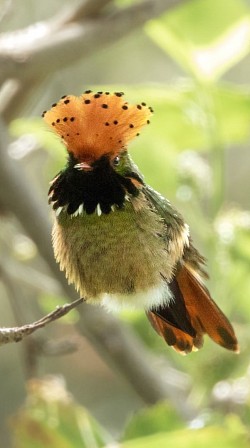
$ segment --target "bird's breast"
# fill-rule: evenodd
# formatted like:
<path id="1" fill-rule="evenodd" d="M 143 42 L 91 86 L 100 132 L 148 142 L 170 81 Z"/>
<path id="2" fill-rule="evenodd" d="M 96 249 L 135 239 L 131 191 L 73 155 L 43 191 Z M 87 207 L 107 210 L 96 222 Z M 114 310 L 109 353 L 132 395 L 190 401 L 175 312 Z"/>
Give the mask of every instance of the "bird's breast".
<path id="1" fill-rule="evenodd" d="M 165 230 L 163 220 L 151 209 L 140 208 L 137 212 L 129 201 L 122 210 L 116 210 L 108 214 L 99 216 L 96 214 L 88 215 L 84 213 L 79 216 L 69 216 L 66 212 L 62 212 L 56 220 L 53 231 L 53 244 L 56 258 L 70 283 L 74 283 L 82 295 L 91 301 L 102 303 L 106 305 L 113 303 L 121 304 L 124 300 L 132 305 L 149 308 L 154 300 L 159 304 L 164 300 L 167 293 L 167 288 L 163 276 L 167 279 L 171 278 L 174 266 L 166 248 L 166 242 L 163 237 Z"/>

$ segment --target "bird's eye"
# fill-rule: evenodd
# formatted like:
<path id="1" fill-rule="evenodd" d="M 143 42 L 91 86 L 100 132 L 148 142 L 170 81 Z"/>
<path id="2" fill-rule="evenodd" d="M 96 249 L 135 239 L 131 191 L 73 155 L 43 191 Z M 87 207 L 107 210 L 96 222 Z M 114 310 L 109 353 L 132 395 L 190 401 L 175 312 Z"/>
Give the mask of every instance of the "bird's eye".
<path id="1" fill-rule="evenodd" d="M 117 156 L 113 159 L 113 166 L 118 166 L 120 162 L 120 158 L 121 157 Z"/>

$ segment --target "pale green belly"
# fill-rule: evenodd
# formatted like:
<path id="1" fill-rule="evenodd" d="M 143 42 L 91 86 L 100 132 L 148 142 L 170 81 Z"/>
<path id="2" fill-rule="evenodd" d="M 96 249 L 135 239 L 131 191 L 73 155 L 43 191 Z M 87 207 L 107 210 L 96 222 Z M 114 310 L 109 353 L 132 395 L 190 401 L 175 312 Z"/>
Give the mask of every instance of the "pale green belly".
<path id="1" fill-rule="evenodd" d="M 162 275 L 169 279 L 171 278 L 173 267 L 166 250 L 166 243 L 158 236 L 164 233 L 164 226 L 162 221 L 156 214 L 149 210 L 134 211 L 129 202 L 124 210 L 117 210 L 107 215 L 83 215 L 71 218 L 67 214 L 62 212 L 55 224 L 53 232 L 53 243 L 56 259 L 60 263 L 61 269 L 65 271 L 69 282 L 75 284 L 81 295 L 89 299 L 102 300 L 103 294 L 112 295 L 127 294 L 132 295 L 154 288 L 162 287 Z"/>

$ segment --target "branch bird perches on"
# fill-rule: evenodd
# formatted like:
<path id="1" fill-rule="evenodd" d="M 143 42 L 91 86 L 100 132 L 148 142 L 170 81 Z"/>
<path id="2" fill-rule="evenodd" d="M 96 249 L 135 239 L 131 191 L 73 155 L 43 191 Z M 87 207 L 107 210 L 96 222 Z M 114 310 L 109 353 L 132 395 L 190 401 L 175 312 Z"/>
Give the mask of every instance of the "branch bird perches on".
<path id="1" fill-rule="evenodd" d="M 48 324 L 64 316 L 73 309 L 84 301 L 83 297 L 75 300 L 69 304 L 66 304 L 62 306 L 58 306 L 55 310 L 46 315 L 40 319 L 32 323 L 17 327 L 10 327 L 8 328 L 0 327 L 0 345 L 2 345 L 13 342 L 18 342 L 29 335 L 33 333 L 37 330 L 44 327 Z"/>

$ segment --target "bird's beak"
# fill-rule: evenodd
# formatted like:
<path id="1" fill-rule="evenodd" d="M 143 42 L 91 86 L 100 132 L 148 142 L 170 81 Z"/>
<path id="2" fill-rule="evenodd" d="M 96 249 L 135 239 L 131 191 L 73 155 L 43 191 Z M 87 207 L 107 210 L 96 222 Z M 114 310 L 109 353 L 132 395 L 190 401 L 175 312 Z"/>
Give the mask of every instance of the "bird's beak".
<path id="1" fill-rule="evenodd" d="M 78 169 L 76 170 L 92 171 L 93 169 L 93 167 L 89 164 L 86 162 L 83 162 L 79 163 L 75 165 L 74 164 L 74 168 Z"/>

